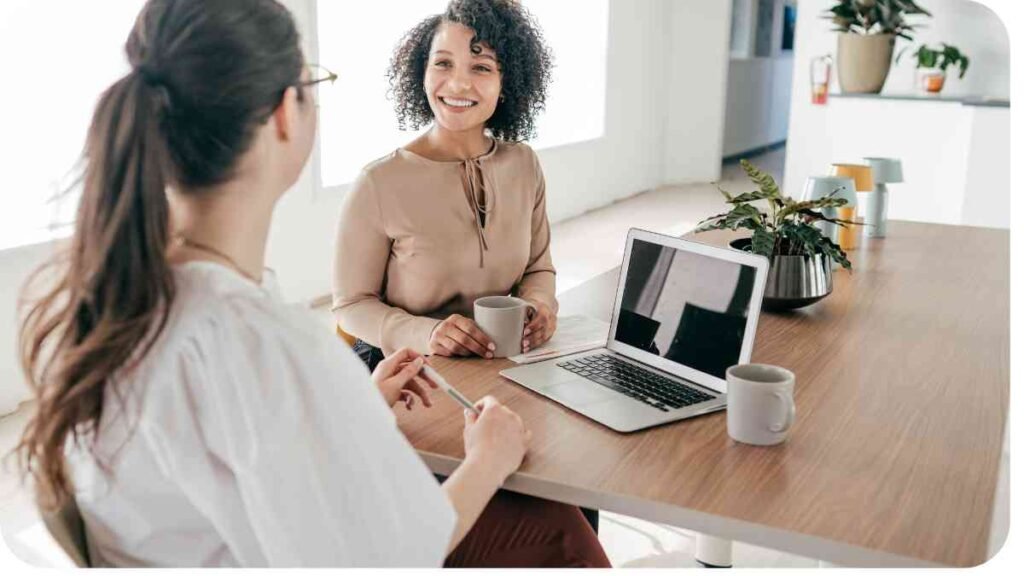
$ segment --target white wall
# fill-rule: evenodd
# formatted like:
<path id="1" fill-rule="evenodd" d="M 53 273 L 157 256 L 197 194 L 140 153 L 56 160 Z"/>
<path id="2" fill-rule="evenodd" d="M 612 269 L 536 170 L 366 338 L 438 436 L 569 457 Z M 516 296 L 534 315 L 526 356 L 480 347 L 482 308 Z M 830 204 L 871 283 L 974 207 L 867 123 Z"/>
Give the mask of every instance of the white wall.
<path id="1" fill-rule="evenodd" d="M 773 58 L 732 58 L 728 73 L 728 92 L 723 147 L 723 155 L 727 157 L 787 140 L 789 124 L 790 103 L 793 75 L 793 59 L 790 54 Z"/>
<path id="2" fill-rule="evenodd" d="M 610 0 L 606 133 L 602 139 L 541 151 L 540 155 L 548 183 L 548 212 L 554 223 L 669 182 L 706 182 L 719 178 L 731 3 L 720 0 Z M 276 270 L 285 297 L 294 301 L 306 301 L 329 293 L 335 224 L 342 196 L 317 194 L 309 167 L 297 185 L 282 201 L 276 213 L 268 251 L 268 265 Z M 0 252 L 0 378 L 0 415 L 27 395 L 15 363 L 15 295 L 28 270 L 42 261 L 46 248 L 32 247 Z M 311 30 L 313 0 L 283 0 L 294 12 L 302 30 Z M 306 52 L 313 55 L 311 34 L 306 34 Z"/>
<path id="3" fill-rule="evenodd" d="M 786 141 L 788 134 L 791 89 L 793 74 L 793 56 L 791 51 L 782 51 L 784 10 L 788 0 L 774 0 L 771 15 L 759 15 L 758 0 L 733 0 L 734 18 L 731 41 L 732 50 L 728 70 L 726 111 L 722 153 L 727 157 Z M 761 16 L 771 16 L 769 53 L 755 54 L 755 36 L 759 27 L 758 21 Z"/>
<path id="4" fill-rule="evenodd" d="M 664 48 L 655 43 L 653 50 L 667 52 L 667 68 L 670 72 L 667 85 L 661 88 L 656 81 L 647 89 L 666 95 L 663 114 L 665 133 L 660 144 L 664 152 L 660 184 L 717 181 L 721 172 L 721 155 L 727 85 L 731 3 L 724 0 L 664 0 L 669 6 L 664 32 L 669 41 Z M 649 188 L 634 188 L 633 193 Z M 645 27 L 655 29 L 652 22 Z"/>
<path id="5" fill-rule="evenodd" d="M 961 220 L 963 224 L 973 226 L 1010 228 L 1010 159 L 1011 142 L 1009 124 L 1009 110 L 1004 108 L 972 107 L 966 110 L 970 117 L 971 132 L 968 148 L 970 152 L 966 167 L 966 187 L 961 210 Z"/>

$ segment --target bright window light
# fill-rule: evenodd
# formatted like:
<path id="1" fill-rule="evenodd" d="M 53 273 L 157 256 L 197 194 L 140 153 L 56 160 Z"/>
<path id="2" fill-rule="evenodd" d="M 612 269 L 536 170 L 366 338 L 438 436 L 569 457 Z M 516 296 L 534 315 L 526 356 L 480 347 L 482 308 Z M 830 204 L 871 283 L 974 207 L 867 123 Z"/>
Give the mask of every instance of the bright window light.
<path id="1" fill-rule="evenodd" d="M 43 241 L 68 234 L 77 196 L 73 195 L 58 204 L 51 201 L 56 192 L 66 186 L 81 154 L 94 107 L 100 94 L 128 70 L 123 45 L 144 0 L 120 0 L 116 2 L 82 2 L 74 0 L 4 0 L 0 5 L 0 67 L 5 79 L 0 95 L 0 108 L 4 115 L 3 128 L 0 132 L 0 250 Z"/>
<path id="2" fill-rule="evenodd" d="M 327 188 L 343 185 L 353 180 L 363 166 L 414 139 L 416 133 L 399 131 L 391 99 L 387 98 L 388 84 L 386 75 L 392 52 L 404 33 L 429 15 L 443 12 L 449 0 L 379 0 L 375 2 L 355 2 L 322 0 L 317 3 L 317 14 L 319 62 L 340 75 L 336 85 L 320 91 L 320 171 L 322 185 Z M 608 0 L 522 0 L 524 4 L 536 18 L 554 55 L 555 65 L 546 111 L 538 120 L 538 138 L 530 144 L 537 149 L 596 139 L 604 134 L 607 39 L 608 35 Z"/>

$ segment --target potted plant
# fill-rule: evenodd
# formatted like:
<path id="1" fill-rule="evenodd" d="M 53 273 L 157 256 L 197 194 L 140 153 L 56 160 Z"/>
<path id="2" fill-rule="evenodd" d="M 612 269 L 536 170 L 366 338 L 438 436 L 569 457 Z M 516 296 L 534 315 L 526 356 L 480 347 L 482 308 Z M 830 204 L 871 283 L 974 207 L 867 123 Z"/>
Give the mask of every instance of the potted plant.
<path id="1" fill-rule="evenodd" d="M 912 40 L 913 26 L 907 23 L 905 15 L 932 15 L 912 0 L 837 0 L 832 8 L 826 12 L 824 17 L 832 21 L 838 34 L 838 73 L 840 86 L 843 92 L 858 93 L 879 93 L 884 85 L 890 69 L 896 37 Z"/>
<path id="2" fill-rule="evenodd" d="M 933 49 L 926 45 L 921 45 L 912 55 L 916 60 L 916 67 L 918 71 L 918 85 L 927 92 L 937 94 L 943 89 L 946 77 L 946 70 L 951 66 L 956 66 L 959 70 L 959 79 L 963 78 L 969 66 L 969 58 L 955 46 L 942 43 L 939 48 Z M 910 47 L 900 52 L 896 59 L 898 63 L 904 54 Z"/>
<path id="3" fill-rule="evenodd" d="M 773 177 L 744 159 L 740 164 L 752 181 L 758 185 L 757 190 L 735 196 L 720 189 L 726 200 L 732 207 L 730 211 L 707 218 L 696 229 L 697 234 L 713 230 L 751 230 L 752 236 L 731 242 L 731 247 L 766 256 L 771 263 L 764 298 L 764 307 L 768 309 L 793 309 L 807 306 L 828 296 L 832 290 L 832 261 L 850 271 L 852 267 L 845 252 L 818 228 L 814 224 L 820 221 L 845 226 L 856 223 L 828 217 L 822 213 L 822 209 L 843 207 L 848 201 L 837 196 L 840 189 L 825 197 L 815 200 L 799 201 L 783 196 Z"/>

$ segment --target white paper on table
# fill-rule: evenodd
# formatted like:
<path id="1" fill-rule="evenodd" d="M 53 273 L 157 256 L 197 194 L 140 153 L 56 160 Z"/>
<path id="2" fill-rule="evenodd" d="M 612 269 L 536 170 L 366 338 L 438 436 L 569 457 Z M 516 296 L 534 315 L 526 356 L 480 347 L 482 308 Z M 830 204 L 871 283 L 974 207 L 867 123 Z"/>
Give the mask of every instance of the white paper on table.
<path id="1" fill-rule="evenodd" d="M 556 358 L 601 347 L 606 344 L 609 331 L 610 323 L 597 320 L 587 316 L 577 315 L 573 316 L 559 317 L 556 332 L 550 340 L 539 348 L 531 350 L 526 353 L 508 358 L 518 364 L 527 364 Z"/>

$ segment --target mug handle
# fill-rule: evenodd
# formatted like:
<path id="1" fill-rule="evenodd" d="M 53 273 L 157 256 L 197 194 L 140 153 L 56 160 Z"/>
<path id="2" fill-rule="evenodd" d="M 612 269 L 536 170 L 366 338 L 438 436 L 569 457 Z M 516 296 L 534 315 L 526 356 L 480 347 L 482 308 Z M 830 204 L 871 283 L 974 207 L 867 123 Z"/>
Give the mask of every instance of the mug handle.
<path id="1" fill-rule="evenodd" d="M 792 396 L 776 391 L 772 394 L 777 398 L 782 401 L 785 406 L 786 412 L 786 418 L 784 422 L 780 424 L 775 424 L 770 427 L 770 431 L 777 433 L 785 432 L 789 430 L 793 423 L 795 418 L 795 402 Z"/>
<path id="2" fill-rule="evenodd" d="M 537 311 L 536 306 L 522 298 L 517 298 L 524 306 L 528 308 L 528 313 L 526 319 L 526 323 L 528 323 L 532 316 L 536 315 Z"/>

